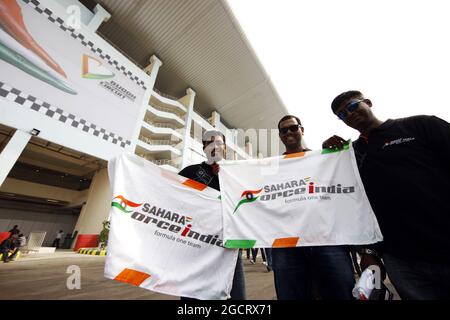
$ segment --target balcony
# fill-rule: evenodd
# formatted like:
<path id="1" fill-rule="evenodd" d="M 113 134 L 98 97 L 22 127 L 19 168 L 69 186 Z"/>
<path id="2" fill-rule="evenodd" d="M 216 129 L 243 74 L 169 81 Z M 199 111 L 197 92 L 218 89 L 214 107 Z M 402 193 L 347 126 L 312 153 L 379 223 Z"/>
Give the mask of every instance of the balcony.
<path id="1" fill-rule="evenodd" d="M 145 119 L 141 129 L 141 135 L 146 135 L 146 136 L 156 140 L 171 140 L 175 141 L 183 139 L 183 133 L 184 129 L 179 129 L 175 126 L 170 124 L 164 123 L 154 123 L 149 119 Z"/>
<path id="2" fill-rule="evenodd" d="M 140 135 L 139 138 L 142 141 L 150 145 L 166 145 L 175 146 L 177 143 L 175 141 L 169 140 L 158 140 L 152 139 L 143 135 Z"/>
<path id="3" fill-rule="evenodd" d="M 144 121 L 150 125 L 154 127 L 163 128 L 169 128 L 175 130 L 179 129 L 175 126 L 168 123 L 161 123 L 153 122 L 149 119 L 145 119 Z"/>
<path id="4" fill-rule="evenodd" d="M 175 163 L 175 161 L 167 159 L 153 159 L 148 156 L 149 155 L 141 154 L 136 154 L 139 156 L 153 163 L 166 169 L 170 170 L 174 172 L 178 172 L 180 167 L 180 164 Z"/>
<path id="5" fill-rule="evenodd" d="M 136 147 L 136 154 L 150 155 L 154 158 L 159 158 L 172 159 L 181 156 L 182 152 L 177 147 L 177 142 L 170 140 L 160 140 L 152 139 L 146 136 L 140 135 Z"/>
<path id="6" fill-rule="evenodd" d="M 157 109 L 157 110 L 169 113 L 174 114 L 180 118 L 182 119 L 184 116 L 185 115 L 172 109 L 168 107 L 158 106 L 160 105 L 154 104 L 150 104 L 153 108 Z"/>
<path id="7" fill-rule="evenodd" d="M 187 109 L 185 105 L 184 105 L 176 98 L 163 93 L 154 88 L 153 91 L 152 95 L 150 99 L 150 104 L 151 104 L 155 106 L 167 107 L 174 111 L 179 113 L 183 116 L 185 113 L 186 115 Z"/>
<path id="8" fill-rule="evenodd" d="M 145 118 L 152 122 L 161 123 L 168 123 L 173 126 L 180 128 L 185 126 L 185 121 L 178 115 L 172 111 L 168 108 L 160 107 L 155 107 L 151 105 L 148 105 L 146 114 Z"/>

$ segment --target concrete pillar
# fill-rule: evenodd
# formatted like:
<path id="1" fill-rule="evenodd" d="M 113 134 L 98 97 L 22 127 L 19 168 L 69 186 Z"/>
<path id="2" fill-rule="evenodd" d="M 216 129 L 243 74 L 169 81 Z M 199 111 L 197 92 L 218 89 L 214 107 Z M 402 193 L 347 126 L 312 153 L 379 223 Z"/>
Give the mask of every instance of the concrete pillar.
<path id="1" fill-rule="evenodd" d="M 189 143 L 188 143 L 190 135 L 192 121 L 192 117 L 195 97 L 196 96 L 196 92 L 190 88 L 186 89 L 186 93 L 189 97 L 189 102 L 187 106 L 187 111 L 185 119 L 185 129 L 183 139 L 183 143 L 182 158 L 180 170 L 185 167 L 189 164 L 189 160 L 188 153 Z"/>
<path id="2" fill-rule="evenodd" d="M 94 15 L 93 17 L 87 26 L 91 31 L 96 32 L 102 23 L 108 21 L 111 16 L 101 5 L 97 4 L 94 9 Z"/>
<path id="3" fill-rule="evenodd" d="M 245 148 L 245 152 L 251 157 L 253 157 L 253 148 L 252 143 L 248 141 L 247 143 L 246 141 Z"/>
<path id="4" fill-rule="evenodd" d="M 220 123 L 220 119 L 221 117 L 219 113 L 215 111 L 213 111 L 211 117 L 211 125 L 216 128 L 218 128 Z"/>
<path id="5" fill-rule="evenodd" d="M 159 58 L 154 55 L 152 55 L 149 60 L 150 63 L 144 68 L 144 72 L 145 72 L 149 75 L 154 77 L 153 82 L 151 88 L 153 90 L 154 83 L 156 79 L 159 69 L 162 65 L 163 64 Z"/>
<path id="6" fill-rule="evenodd" d="M 75 227 L 79 234 L 100 234 L 102 227 L 102 222 L 108 219 L 111 206 L 112 196 L 111 188 L 109 184 L 107 168 L 104 168 L 96 173 L 90 186 L 86 203 L 82 208 L 81 212 Z"/>
<path id="7" fill-rule="evenodd" d="M 0 154 L 0 187 L 7 177 L 10 171 L 13 167 L 19 157 L 26 146 L 31 137 L 31 134 L 20 130 L 16 130 L 16 131 L 3 150 Z"/>

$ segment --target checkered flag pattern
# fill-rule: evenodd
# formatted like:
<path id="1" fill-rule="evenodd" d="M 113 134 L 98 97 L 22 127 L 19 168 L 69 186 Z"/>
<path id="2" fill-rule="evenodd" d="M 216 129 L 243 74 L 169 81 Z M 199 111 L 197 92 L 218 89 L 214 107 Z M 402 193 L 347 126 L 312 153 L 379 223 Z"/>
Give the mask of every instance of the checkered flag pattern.
<path id="1" fill-rule="evenodd" d="M 78 118 L 74 115 L 66 112 L 59 108 L 51 105 L 21 91 L 15 88 L 13 88 L 2 82 L 0 82 L 0 97 L 6 98 L 8 100 L 16 103 L 28 109 L 33 110 L 51 118 L 83 131 L 89 134 L 96 136 L 114 144 L 120 145 L 121 148 L 131 144 L 131 141 L 125 139 L 117 135 L 95 125 L 83 119 Z"/>

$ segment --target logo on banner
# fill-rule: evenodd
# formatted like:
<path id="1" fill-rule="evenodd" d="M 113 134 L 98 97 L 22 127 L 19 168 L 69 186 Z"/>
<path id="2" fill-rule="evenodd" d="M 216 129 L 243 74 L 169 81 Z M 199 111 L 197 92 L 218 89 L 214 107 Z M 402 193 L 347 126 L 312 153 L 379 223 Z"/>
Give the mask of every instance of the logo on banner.
<path id="1" fill-rule="evenodd" d="M 134 211 L 131 209 L 134 209 L 142 205 L 142 202 L 141 204 L 135 203 L 127 199 L 121 195 L 114 197 L 111 205 L 114 207 L 118 208 L 120 210 L 125 213 L 130 213 Z"/>
<path id="2" fill-rule="evenodd" d="M 355 192 L 355 186 L 344 186 L 340 184 L 324 185 L 318 185 L 309 177 L 271 185 L 267 185 L 263 188 L 258 190 L 245 190 L 241 195 L 241 199 L 236 206 L 233 213 L 235 213 L 242 204 L 254 202 L 259 199 L 259 201 L 271 201 L 279 199 L 286 199 L 286 202 L 289 203 L 287 199 L 296 196 L 306 196 L 298 199 L 303 200 L 331 200 L 330 195 L 335 194 L 349 194 Z"/>
<path id="3" fill-rule="evenodd" d="M 236 206 L 234 212 L 233 212 L 234 214 L 237 210 L 242 204 L 249 203 L 256 201 L 258 199 L 258 195 L 262 192 L 262 189 L 258 189 L 260 190 L 245 190 L 241 195 L 241 199 Z"/>
<path id="4" fill-rule="evenodd" d="M 196 240 L 202 243 L 223 247 L 223 241 L 219 237 L 219 235 L 202 234 L 191 229 L 193 225 L 192 222 L 193 218 L 189 216 L 180 214 L 167 209 L 158 207 L 147 203 L 137 203 L 130 201 L 121 195 L 114 197 L 111 205 L 125 213 L 131 213 L 131 219 L 146 224 L 151 224 L 156 226 L 155 235 L 174 241 L 181 242 L 177 237 L 188 238 L 191 240 Z M 195 243 L 186 241 L 186 244 L 192 247 L 201 248 L 201 245 Z M 165 231 L 171 233 L 162 233 Z"/>
<path id="5" fill-rule="evenodd" d="M 92 79 L 105 79 L 112 78 L 116 75 L 115 74 L 105 67 L 103 65 L 101 61 L 93 57 L 83 54 L 82 65 L 82 76 L 83 78 Z"/>

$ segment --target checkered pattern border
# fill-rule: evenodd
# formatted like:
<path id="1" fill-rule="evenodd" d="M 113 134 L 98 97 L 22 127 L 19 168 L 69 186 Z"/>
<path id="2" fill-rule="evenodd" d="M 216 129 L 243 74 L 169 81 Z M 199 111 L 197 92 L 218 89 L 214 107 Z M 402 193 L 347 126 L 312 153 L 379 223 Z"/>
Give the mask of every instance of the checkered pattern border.
<path id="1" fill-rule="evenodd" d="M 64 20 L 59 17 L 55 16 L 52 11 L 47 8 L 42 7 L 39 1 L 35 0 L 21 0 L 34 8 L 34 10 L 43 15 L 47 16 L 47 19 L 58 26 L 62 30 L 69 34 L 70 36 L 79 41 L 83 45 L 88 48 L 94 53 L 133 81 L 139 86 L 146 90 L 145 82 L 139 79 L 139 77 L 133 75 L 131 71 L 127 71 L 125 67 L 119 64 L 117 60 L 112 59 L 110 55 L 103 52 L 103 50 L 97 47 L 90 41 L 86 41 L 86 37 L 82 34 L 74 29 L 64 25 Z"/>
<path id="2" fill-rule="evenodd" d="M 21 91 L 15 88 L 13 88 L 2 82 L 0 82 L 0 97 L 3 97 L 10 101 L 14 102 L 28 109 L 34 110 L 51 118 L 81 130 L 89 134 L 96 136 L 114 144 L 118 144 L 122 147 L 129 145 L 131 145 L 131 141 L 125 139 L 113 133 L 109 132 L 102 128 L 97 127 L 95 124 L 92 124 L 85 120 L 77 118 L 75 115 L 65 112 L 61 109 L 53 106 Z"/>

